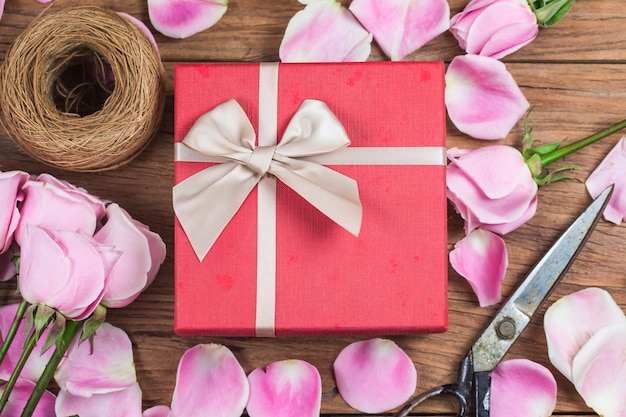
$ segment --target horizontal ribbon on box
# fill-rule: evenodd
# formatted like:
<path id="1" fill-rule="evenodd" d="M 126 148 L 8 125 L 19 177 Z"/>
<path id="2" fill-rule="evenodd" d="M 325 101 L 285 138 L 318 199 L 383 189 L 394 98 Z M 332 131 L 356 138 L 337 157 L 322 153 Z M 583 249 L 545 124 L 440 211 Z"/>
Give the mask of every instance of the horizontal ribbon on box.
<path id="1" fill-rule="evenodd" d="M 173 190 L 174 210 L 182 227 L 199 259 L 203 259 L 253 188 L 258 185 L 258 220 L 256 332 L 257 336 L 273 336 L 275 323 L 276 253 L 276 177 L 281 180 L 331 219 L 353 234 L 358 235 L 362 219 L 362 210 L 356 181 L 323 165 L 446 165 L 445 147 L 347 148 L 350 141 L 341 123 L 323 102 L 316 100 L 305 100 L 292 118 L 280 142 L 277 139 L 278 64 L 260 63 L 258 143 L 256 147 L 254 128 L 239 104 L 234 99 L 223 103 L 199 118 L 181 143 L 176 143 L 175 160 L 189 162 L 221 162 L 197 173 L 177 184 Z"/>

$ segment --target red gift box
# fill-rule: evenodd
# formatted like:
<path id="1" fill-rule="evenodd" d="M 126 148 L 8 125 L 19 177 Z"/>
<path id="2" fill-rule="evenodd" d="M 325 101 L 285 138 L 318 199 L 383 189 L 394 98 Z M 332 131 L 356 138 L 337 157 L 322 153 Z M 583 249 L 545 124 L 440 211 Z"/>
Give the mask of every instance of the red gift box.
<path id="1" fill-rule="evenodd" d="M 175 331 L 182 335 L 237 336 L 388 335 L 445 331 L 447 327 L 447 231 L 446 224 L 444 68 L 441 62 L 375 62 L 342 64 L 188 64 L 175 67 L 175 212 Z M 357 237 L 349 232 L 284 183 L 261 173 L 261 182 L 252 188 L 212 243 L 201 243 L 208 249 L 194 250 L 190 241 L 191 233 L 204 235 L 204 226 L 181 226 L 181 213 L 176 208 L 179 185 L 229 161 L 191 151 L 182 142 L 202 115 L 233 99 L 240 105 L 256 134 L 267 137 L 267 124 L 274 142 L 279 142 L 300 105 L 310 99 L 322 101 L 342 125 L 351 143 L 348 147 L 318 159 L 322 165 L 357 182 L 363 217 Z M 235 192 L 219 192 L 203 204 L 211 208 L 196 210 L 190 215 L 210 225 L 214 216 L 236 199 Z M 233 131 L 240 135 L 241 128 L 232 128 L 234 118 L 217 113 L 209 119 L 218 125 L 213 132 Z M 266 182 L 273 188 L 269 215 L 265 214 Z M 212 141 L 211 134 L 202 131 L 200 140 Z M 358 152 L 345 158 L 345 152 Z"/>

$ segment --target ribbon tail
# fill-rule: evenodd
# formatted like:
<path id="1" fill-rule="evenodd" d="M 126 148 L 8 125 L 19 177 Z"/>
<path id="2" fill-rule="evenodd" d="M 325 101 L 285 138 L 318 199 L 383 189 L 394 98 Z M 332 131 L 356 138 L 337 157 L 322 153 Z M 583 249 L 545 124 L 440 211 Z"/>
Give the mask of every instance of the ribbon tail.
<path id="1" fill-rule="evenodd" d="M 238 163 L 233 162 L 216 165 L 199 172 L 176 185 L 173 189 L 173 204 L 175 213 L 193 248 L 199 260 L 202 261 L 219 236 L 261 178 L 258 174 L 254 174 Z"/>
<path id="2" fill-rule="evenodd" d="M 301 160 L 292 160 L 273 163 L 269 171 L 329 218 L 355 236 L 359 235 L 362 219 L 362 207 L 359 196 L 358 185 L 356 181 L 338 172 L 324 166 Z"/>

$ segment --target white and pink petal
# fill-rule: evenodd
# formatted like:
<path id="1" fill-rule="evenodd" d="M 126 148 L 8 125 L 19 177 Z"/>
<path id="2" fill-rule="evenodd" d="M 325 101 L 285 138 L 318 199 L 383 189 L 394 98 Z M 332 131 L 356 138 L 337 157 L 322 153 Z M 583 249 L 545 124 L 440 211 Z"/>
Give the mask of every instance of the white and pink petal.
<path id="1" fill-rule="evenodd" d="M 367 32 L 350 12 L 338 2 L 334 0 L 319 0 L 314 2 L 310 1 L 304 9 L 296 13 L 289 22 L 279 49 L 279 55 L 282 62 L 361 62 L 367 60 L 371 51 L 372 35 Z"/>
<path id="2" fill-rule="evenodd" d="M 508 264 L 508 255 L 504 240 L 495 234 L 483 229 L 475 229 L 464 238 L 456 243 L 449 256 L 450 262 L 453 268 L 468 281 L 478 299 L 480 306 L 487 306 L 495 304 L 501 300 L 501 284 L 506 272 Z"/>
<path id="3" fill-rule="evenodd" d="M 414 52 L 449 28 L 450 16 L 450 9 L 446 0 L 355 0 L 350 4 L 349 9 L 369 32 L 373 34 L 374 38 L 385 54 L 395 61 L 400 60 Z"/>
<path id="4" fill-rule="evenodd" d="M 619 224 L 626 219 L 626 138 L 622 137 L 618 142 L 586 180 L 585 184 L 591 197 L 595 198 L 610 185 L 614 184 L 614 189 L 608 204 L 603 214 L 606 220 L 616 224 Z"/>
<path id="5" fill-rule="evenodd" d="M 622 323 L 626 325 L 626 317 L 612 297 L 605 289 L 590 287 L 564 296 L 551 305 L 544 314 L 544 329 L 546 336 L 549 360 L 567 379 L 572 380 L 572 364 L 575 357 L 591 336 L 604 327 Z"/>
<path id="6" fill-rule="evenodd" d="M 76 416 L 95 417 L 142 417 L 142 391 L 136 382 L 128 388 L 118 391 L 102 394 L 95 394 L 90 397 L 85 397 L 74 395 L 65 390 L 61 390 L 58 395 L 56 400 L 55 409 L 57 416 Z"/>
<path id="7" fill-rule="evenodd" d="M 605 417 L 623 417 L 626 413 L 626 324 L 618 324 L 613 326 L 605 327 L 597 331 L 582 347 L 573 360 L 572 371 L 572 376 L 575 387 L 586 403 L 590 407 L 599 415 Z"/>
<path id="8" fill-rule="evenodd" d="M 321 406 L 322 385 L 320 374 L 314 366 L 302 360 L 285 360 L 270 364 L 265 371 L 258 369 L 253 370 L 248 377 L 250 388 L 250 396 L 246 407 L 249 417 L 319 417 Z"/>
<path id="9" fill-rule="evenodd" d="M 353 343 L 347 346 L 340 352 L 333 365 L 337 386 L 339 393 L 346 403 L 356 410 L 367 413 L 382 413 L 393 409 L 405 403 L 415 391 L 417 382 L 417 374 L 414 364 L 405 352 L 396 343 L 387 339 L 375 338 Z"/>

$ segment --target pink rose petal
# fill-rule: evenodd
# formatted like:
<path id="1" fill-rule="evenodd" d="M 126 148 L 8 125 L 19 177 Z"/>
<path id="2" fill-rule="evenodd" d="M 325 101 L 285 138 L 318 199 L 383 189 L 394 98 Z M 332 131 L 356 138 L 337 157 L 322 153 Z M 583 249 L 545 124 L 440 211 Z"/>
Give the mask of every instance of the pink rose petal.
<path id="1" fill-rule="evenodd" d="M 593 287 L 581 290 L 565 296 L 558 300 L 547 309 L 544 315 L 544 328 L 547 340 L 548 354 L 551 362 L 567 379 L 572 380 L 572 364 L 576 355 L 589 338 L 599 330 L 604 327 L 626 322 L 626 317 L 609 293 L 602 289 Z"/>
<path id="2" fill-rule="evenodd" d="M 143 412 L 142 417 L 169 417 L 170 415 L 171 410 L 169 407 L 162 405 L 153 407 L 147 409 Z"/>
<path id="3" fill-rule="evenodd" d="M 148 0 L 148 6 L 149 18 L 155 29 L 164 35 L 173 38 L 183 39 L 205 30 L 213 26 L 216 22 L 220 20 L 227 10 L 228 0 Z"/>
<path id="4" fill-rule="evenodd" d="M 456 243 L 449 256 L 452 267 L 469 282 L 482 307 L 495 304 L 501 300 L 501 283 L 504 277 L 508 264 L 508 256 L 504 240 L 495 234 L 482 229 L 475 229 L 463 239 Z"/>
<path id="5" fill-rule="evenodd" d="M 359 62 L 367 60 L 371 51 L 372 36 L 368 33 L 348 10 L 335 0 L 321 0 L 315 2 L 311 2 L 302 10 L 296 13 L 289 22 L 279 49 L 279 55 L 282 62 Z"/>
<path id="6" fill-rule="evenodd" d="M 316 368 L 307 362 L 300 360 L 286 360 L 272 363 L 267 367 L 265 372 L 261 369 L 255 369 L 248 377 L 250 388 L 250 396 L 246 408 L 250 417 L 318 417 L 320 413 L 322 388 L 321 378 Z"/>
<path id="7" fill-rule="evenodd" d="M 574 359 L 572 370 L 573 381 L 576 388 L 588 406 L 601 416 L 606 417 L 622 417 L 626 415 L 626 324 L 622 323 L 600 329 L 584 344 Z"/>
<path id="8" fill-rule="evenodd" d="M 35 383 L 31 381 L 22 379 L 18 379 L 14 387 L 9 396 L 8 402 L 3 410 L 0 414 L 0 417 L 16 417 L 21 415 L 24 408 L 35 387 Z M 46 390 L 39 401 L 32 416 L 35 417 L 55 417 L 55 395 Z M 0 393 L 4 392 L 4 387 L 0 387 Z"/>
<path id="9" fill-rule="evenodd" d="M 604 159 L 591 174 L 585 182 L 588 191 L 592 198 L 596 197 L 611 184 L 614 184 L 614 189 L 608 204 L 603 214 L 606 220 L 616 224 L 619 224 L 626 219 L 626 138 L 623 137 L 607 155 Z"/>
<path id="10" fill-rule="evenodd" d="M 17 270 L 15 262 L 14 263 L 12 259 L 13 255 L 10 250 L 0 254 L 0 282 L 7 281 L 17 276 Z"/>
<path id="11" fill-rule="evenodd" d="M 142 391 L 137 383 L 123 390 L 104 394 L 95 394 L 90 397 L 75 396 L 68 392 L 63 390 L 60 391 L 57 398 L 55 408 L 57 416 L 72 416 L 77 415 L 83 417 L 142 417 Z"/>
<path id="12" fill-rule="evenodd" d="M 350 344 L 341 351 L 334 363 L 334 370 L 338 391 L 346 403 L 357 410 L 367 413 L 379 413 L 388 411 L 401 405 L 407 401 L 416 389 L 417 377 L 415 366 L 406 353 L 391 340 L 376 338 Z"/>
<path id="13" fill-rule="evenodd" d="M 454 57 L 446 72 L 445 102 L 450 119 L 459 130 L 477 139 L 494 140 L 504 138 L 527 111 L 529 104 L 504 64 L 496 59 L 477 55 L 463 55 Z"/>
<path id="14" fill-rule="evenodd" d="M 518 416 L 546 417 L 551 416 L 556 404 L 557 387 L 555 379 L 548 369 L 534 362 L 524 359 L 515 359 L 502 362 L 496 367 L 491 376 L 490 417 L 514 417 Z"/>
<path id="15" fill-rule="evenodd" d="M 244 371 L 233 354 L 227 347 L 216 344 L 200 344 L 186 351 L 180 361 L 177 374 L 176 385 L 171 406 L 172 412 L 172 417 L 240 417 L 243 411 L 249 396 L 249 385 Z"/>
<path id="16" fill-rule="evenodd" d="M 419 49 L 428 42 L 449 29 L 450 15 L 449 6 L 447 0 L 355 0 L 350 4 L 349 9 L 369 32 L 373 34 L 374 38 L 385 54 L 395 61 L 400 60 Z"/>
<path id="17" fill-rule="evenodd" d="M 134 365 L 132 346 L 130 339 L 124 331 L 107 323 L 103 323 L 96 331 L 93 343 L 85 342 L 79 344 L 76 338 L 69 349 L 67 356 L 57 370 L 55 374 L 55 380 L 61 389 L 65 390 L 74 395 L 85 397 L 90 397 L 95 394 L 103 394 L 118 391 L 132 386 L 137 380 Z"/>

